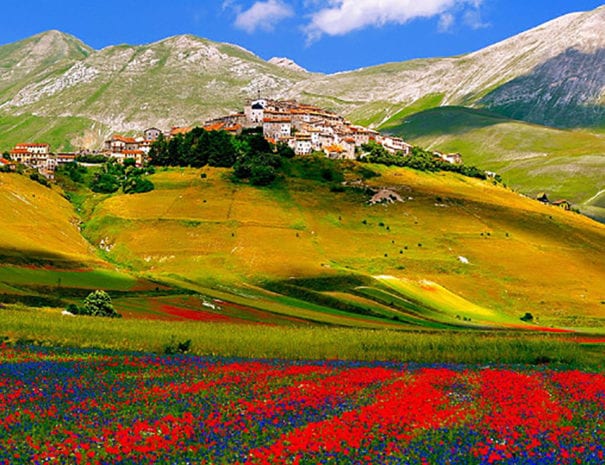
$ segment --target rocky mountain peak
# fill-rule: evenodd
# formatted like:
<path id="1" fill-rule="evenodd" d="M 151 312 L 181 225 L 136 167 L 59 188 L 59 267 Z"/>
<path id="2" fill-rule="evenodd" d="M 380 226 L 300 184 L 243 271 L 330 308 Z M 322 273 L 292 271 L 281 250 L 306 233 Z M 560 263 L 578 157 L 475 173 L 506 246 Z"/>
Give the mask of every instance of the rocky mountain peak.
<path id="1" fill-rule="evenodd" d="M 290 59 L 285 57 L 272 57 L 268 62 L 277 66 L 297 72 L 308 73 L 308 71 Z"/>

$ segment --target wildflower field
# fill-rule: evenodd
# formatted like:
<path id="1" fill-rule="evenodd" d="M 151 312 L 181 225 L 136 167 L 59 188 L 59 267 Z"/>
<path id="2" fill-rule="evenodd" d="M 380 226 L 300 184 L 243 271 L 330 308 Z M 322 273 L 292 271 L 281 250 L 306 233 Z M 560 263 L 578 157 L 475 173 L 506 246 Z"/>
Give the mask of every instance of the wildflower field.
<path id="1" fill-rule="evenodd" d="M 467 464 L 500 463 L 527 464 L 605 463 L 605 374 L 543 367 L 405 364 L 384 362 L 298 361 L 205 357 L 186 355 L 165 356 L 111 351 L 0 346 L 0 465 L 42 463 L 72 464 L 305 464 L 328 463 L 359 464 Z"/>

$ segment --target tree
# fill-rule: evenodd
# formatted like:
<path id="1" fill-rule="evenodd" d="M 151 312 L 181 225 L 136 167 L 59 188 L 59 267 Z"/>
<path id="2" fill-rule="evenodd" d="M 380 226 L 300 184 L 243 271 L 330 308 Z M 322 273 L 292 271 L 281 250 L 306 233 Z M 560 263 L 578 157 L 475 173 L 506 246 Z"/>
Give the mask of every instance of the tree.
<path id="1" fill-rule="evenodd" d="M 281 166 L 281 159 L 279 155 L 271 153 L 251 153 L 240 157 L 234 165 L 234 176 L 239 179 L 249 179 L 252 185 L 261 186 L 265 186 L 270 184 L 277 178 L 277 171 Z"/>
<path id="2" fill-rule="evenodd" d="M 192 139 L 188 141 L 189 151 L 189 164 L 193 167 L 204 167 L 208 162 L 208 150 L 210 137 L 210 133 L 201 128 L 196 128 L 187 135 Z"/>
<path id="3" fill-rule="evenodd" d="M 91 184 L 91 191 L 98 193 L 113 193 L 117 191 L 120 187 L 120 182 L 116 176 L 108 173 L 97 173 Z"/>
<path id="4" fill-rule="evenodd" d="M 295 151 L 288 145 L 282 142 L 278 143 L 276 148 L 277 150 L 278 155 L 282 157 L 290 159 L 295 157 Z"/>
<path id="5" fill-rule="evenodd" d="M 163 166 L 168 165 L 168 153 L 167 142 L 163 134 L 161 132 L 157 139 L 151 146 L 149 154 L 151 161 L 154 165 Z"/>
<path id="6" fill-rule="evenodd" d="M 168 152 L 167 163 L 168 166 L 181 166 L 182 162 L 185 157 L 183 157 L 182 142 L 183 138 L 180 134 L 172 137 L 168 143 L 168 147 L 167 154 Z"/>
<path id="7" fill-rule="evenodd" d="M 269 165 L 258 165 L 253 167 L 250 176 L 250 184 L 258 186 L 266 186 L 272 183 L 277 177 L 275 168 Z"/>
<path id="8" fill-rule="evenodd" d="M 89 294 L 84 301 L 84 304 L 82 308 L 82 313 L 91 316 L 111 317 L 113 318 L 122 316 L 113 308 L 111 298 L 104 290 L 96 290 Z"/>
<path id="9" fill-rule="evenodd" d="M 58 174 L 64 174 L 75 183 L 84 183 L 84 177 L 88 172 L 87 168 L 78 164 L 79 163 L 72 162 L 64 164 L 58 166 L 56 172 Z"/>
<path id="10" fill-rule="evenodd" d="M 30 179 L 37 182 L 42 185 L 46 187 L 50 187 L 50 183 L 48 181 L 44 176 L 37 172 L 35 172 L 30 174 Z"/>
<path id="11" fill-rule="evenodd" d="M 210 137 L 208 149 L 208 165 L 216 167 L 232 167 L 236 160 L 236 153 L 232 141 L 232 136 L 224 131 L 213 131 L 209 133 Z"/>
<path id="12" fill-rule="evenodd" d="M 123 185 L 123 189 L 124 193 L 129 194 L 142 193 L 149 192 L 154 190 L 154 184 L 149 180 L 145 178 L 138 176 L 134 176 L 128 178 Z"/>

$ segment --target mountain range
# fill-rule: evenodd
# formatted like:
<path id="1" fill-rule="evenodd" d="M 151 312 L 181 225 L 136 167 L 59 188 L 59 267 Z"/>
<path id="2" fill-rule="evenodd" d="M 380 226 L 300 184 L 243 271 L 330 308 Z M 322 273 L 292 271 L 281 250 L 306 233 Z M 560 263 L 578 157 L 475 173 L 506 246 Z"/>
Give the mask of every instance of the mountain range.
<path id="1" fill-rule="evenodd" d="M 590 171 L 605 169 L 605 138 L 605 41 L 605 5 L 593 11 L 569 14 L 476 52 L 454 57 L 412 60 L 328 75 L 308 72 L 288 58 L 263 59 L 236 45 L 218 43 L 190 35 L 176 36 L 143 46 L 118 45 L 95 50 L 76 38 L 58 31 L 49 31 L 0 48 L 0 150 L 5 150 L 21 140 L 45 140 L 56 149 L 95 148 L 112 132 L 136 132 L 153 125 L 162 128 L 200 123 L 207 119 L 240 110 L 246 100 L 259 94 L 275 98 L 294 98 L 341 113 L 354 122 L 398 134 L 437 149 L 466 149 L 471 159 L 486 168 L 513 173 L 519 159 L 548 157 L 553 151 L 543 142 L 544 126 L 557 128 L 567 144 L 575 147 L 579 132 L 590 132 L 591 143 L 577 156 L 590 157 Z M 558 184 L 525 183 L 512 173 L 510 183 L 529 193 L 548 188 L 581 204 L 605 188 L 597 184 L 580 193 L 573 189 L 559 189 Z M 475 145 L 468 147 L 488 120 L 487 126 L 502 129 L 491 149 L 478 153 Z M 510 140 L 512 120 L 527 133 L 528 139 L 514 147 L 518 157 L 501 147 L 502 139 Z M 452 116 L 452 107 L 467 109 L 455 115 L 459 124 L 446 130 L 435 126 L 435 121 L 443 120 L 441 110 Z M 570 165 L 566 159 L 555 171 L 563 177 Z M 490 112 L 490 118 L 478 117 L 473 111 Z"/>
<path id="2" fill-rule="evenodd" d="M 177 36 L 142 46 L 117 45 L 96 51 L 74 37 L 57 31 L 49 31 L 0 48 L 0 112 L 7 114 L 32 114 L 41 116 L 90 118 L 115 131 L 137 130 L 149 125 L 165 126 L 189 123 L 240 109 L 244 101 L 260 92 L 271 97 L 291 97 L 319 103 L 359 121 L 378 127 L 399 116 L 402 109 L 415 105 L 414 109 L 450 105 L 461 105 L 487 109 L 515 119 L 559 127 L 605 127 L 605 22 L 605 6 L 590 12 L 569 14 L 526 32 L 476 52 L 451 58 L 422 59 L 389 64 L 329 75 L 310 73 L 287 58 L 274 58 L 267 62 L 239 46 L 214 42 L 189 35 Z"/>

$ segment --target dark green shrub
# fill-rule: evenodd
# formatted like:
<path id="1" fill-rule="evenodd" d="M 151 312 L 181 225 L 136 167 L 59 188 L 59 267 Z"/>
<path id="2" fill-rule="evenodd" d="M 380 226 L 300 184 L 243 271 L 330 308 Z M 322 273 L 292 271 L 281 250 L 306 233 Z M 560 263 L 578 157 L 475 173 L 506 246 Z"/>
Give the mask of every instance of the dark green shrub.
<path id="1" fill-rule="evenodd" d="M 257 186 L 266 186 L 272 183 L 276 179 L 277 175 L 274 167 L 266 165 L 257 165 L 252 167 L 250 178 L 250 184 Z"/>
<path id="2" fill-rule="evenodd" d="M 90 154 L 92 155 L 81 155 L 77 156 L 75 160 L 78 162 L 94 164 L 101 164 L 105 163 L 108 159 L 106 155 L 94 155 Z"/>
<path id="3" fill-rule="evenodd" d="M 120 188 L 120 184 L 119 180 L 115 175 L 107 173 L 97 173 L 94 178 L 90 186 L 92 191 L 98 193 L 103 193 L 107 194 L 116 192 Z"/>
<path id="4" fill-rule="evenodd" d="M 81 309 L 81 314 L 90 316 L 111 317 L 113 318 L 122 316 L 114 309 L 110 296 L 104 290 L 96 290 L 89 294 L 86 298 Z"/>
<path id="5" fill-rule="evenodd" d="M 37 172 L 35 172 L 30 174 L 29 178 L 34 181 L 46 187 L 50 187 L 50 183 L 49 182 L 44 176 Z"/>
<path id="6" fill-rule="evenodd" d="M 191 339 L 182 342 L 178 342 L 174 336 L 172 336 L 170 341 L 168 345 L 164 349 L 164 354 L 169 355 L 180 354 L 184 354 L 190 352 L 192 342 Z"/>
<path id="7" fill-rule="evenodd" d="M 66 311 L 74 315 L 80 315 L 81 313 L 81 309 L 75 304 L 71 303 L 66 307 Z"/>
<path id="8" fill-rule="evenodd" d="M 149 192 L 154 190 L 154 184 L 150 180 L 137 176 L 126 179 L 124 183 L 123 188 L 124 193 L 128 194 L 132 194 Z"/>

